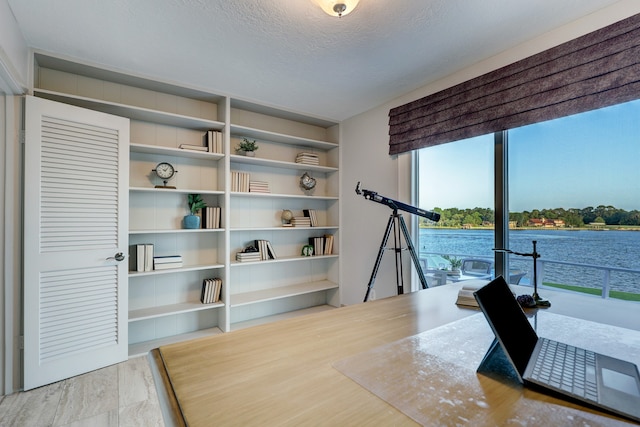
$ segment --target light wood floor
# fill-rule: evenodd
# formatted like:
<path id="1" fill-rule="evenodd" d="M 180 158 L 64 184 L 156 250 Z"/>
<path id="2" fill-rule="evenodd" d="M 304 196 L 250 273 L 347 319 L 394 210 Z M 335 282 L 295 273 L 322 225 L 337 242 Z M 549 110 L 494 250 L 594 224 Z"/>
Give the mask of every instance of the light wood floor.
<path id="1" fill-rule="evenodd" d="M 54 426 L 76 427 L 155 426 L 164 426 L 162 414 L 149 364 L 146 357 L 137 357 L 124 362 L 36 389 L 0 397 L 0 426 L 25 427 Z"/>

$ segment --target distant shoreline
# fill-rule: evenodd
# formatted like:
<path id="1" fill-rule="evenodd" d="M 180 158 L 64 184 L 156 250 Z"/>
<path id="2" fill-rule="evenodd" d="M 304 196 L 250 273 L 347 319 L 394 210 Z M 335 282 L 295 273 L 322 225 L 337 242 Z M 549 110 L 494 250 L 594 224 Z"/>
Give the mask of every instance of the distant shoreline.
<path id="1" fill-rule="evenodd" d="M 510 231 L 540 230 L 549 231 L 592 231 L 596 232 L 609 231 L 640 231 L 640 226 L 628 226 L 612 225 L 610 226 L 603 226 L 598 228 L 588 227 L 523 227 L 509 228 Z M 418 228 L 425 229 L 441 229 L 464 230 L 495 230 L 495 227 L 483 226 L 478 226 L 464 227 L 458 226 L 454 227 L 450 226 L 426 226 L 421 224 Z"/>

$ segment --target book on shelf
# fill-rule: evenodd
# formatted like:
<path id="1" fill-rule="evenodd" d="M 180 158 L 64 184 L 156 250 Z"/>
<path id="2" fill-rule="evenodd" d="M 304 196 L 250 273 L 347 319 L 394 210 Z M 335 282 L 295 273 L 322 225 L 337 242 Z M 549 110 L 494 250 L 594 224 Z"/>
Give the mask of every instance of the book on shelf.
<path id="1" fill-rule="evenodd" d="M 204 144 L 208 151 L 208 152 L 212 153 L 223 154 L 223 140 L 222 131 L 210 130 L 204 135 L 205 142 Z"/>
<path id="2" fill-rule="evenodd" d="M 214 303 L 219 301 L 221 296 L 222 280 L 218 278 L 203 279 L 200 301 L 204 304 Z"/>
<path id="3" fill-rule="evenodd" d="M 304 216 L 309 218 L 310 220 L 310 226 L 314 227 L 318 227 L 318 222 L 316 212 L 314 209 L 304 209 L 303 212 Z"/>
<path id="4" fill-rule="evenodd" d="M 134 258 L 134 262 L 130 263 L 130 267 L 133 271 L 142 272 L 149 271 L 153 271 L 153 244 L 135 244 L 132 248 L 131 253 Z"/>
<path id="5" fill-rule="evenodd" d="M 306 152 L 302 152 L 297 154 L 295 162 L 298 163 L 310 165 L 319 165 L 319 159 L 317 154 L 313 153 Z"/>
<path id="6" fill-rule="evenodd" d="M 270 193 L 269 183 L 264 181 L 249 181 L 249 192 L 256 193 Z"/>
<path id="7" fill-rule="evenodd" d="M 317 256 L 322 255 L 331 255 L 333 252 L 333 248 L 334 236 L 330 234 L 325 234 L 327 235 L 316 237 L 311 237 L 308 239 L 309 243 L 313 248 L 313 254 Z"/>
<path id="8" fill-rule="evenodd" d="M 231 192 L 249 192 L 250 174 L 245 172 L 231 171 Z"/>
<path id="9" fill-rule="evenodd" d="M 291 222 L 290 222 L 293 227 L 311 227 L 312 223 L 311 218 L 307 217 L 303 217 L 295 216 L 291 219 Z"/>
<path id="10" fill-rule="evenodd" d="M 178 255 L 171 255 L 169 256 L 154 256 L 153 259 L 154 269 L 156 270 L 164 268 L 166 264 L 170 264 L 175 265 L 180 264 L 182 267 L 182 256 Z M 177 268 L 175 267 L 168 267 L 171 268 Z"/>
<path id="11" fill-rule="evenodd" d="M 204 146 L 200 146 L 187 144 L 180 144 L 179 148 L 182 149 L 196 151 L 208 152 L 208 147 Z"/>
<path id="12" fill-rule="evenodd" d="M 333 252 L 333 246 L 334 236 L 330 234 L 328 234 L 324 236 L 324 243 L 325 241 L 324 248 L 324 254 L 327 255 L 331 255 Z"/>
<path id="13" fill-rule="evenodd" d="M 182 261 L 178 261 L 176 262 L 171 262 L 155 264 L 154 267 L 155 270 L 163 270 L 170 269 L 179 268 L 183 267 L 183 263 Z"/>
<path id="14" fill-rule="evenodd" d="M 153 269 L 154 246 L 153 244 L 152 244 L 145 244 L 145 256 L 144 271 L 152 271 Z"/>
<path id="15" fill-rule="evenodd" d="M 255 246 L 259 251 L 261 260 L 277 259 L 274 249 L 269 240 L 255 240 Z"/>
<path id="16" fill-rule="evenodd" d="M 261 253 L 259 252 L 238 252 L 236 255 L 236 261 L 241 262 L 251 262 L 260 261 L 261 259 Z"/>
<path id="17" fill-rule="evenodd" d="M 307 240 L 309 240 L 309 245 L 313 246 L 313 255 L 316 256 L 325 255 L 324 250 L 325 243 L 324 241 L 325 237 L 311 237 Z"/>
<path id="18" fill-rule="evenodd" d="M 207 206 L 207 207 L 202 208 L 201 213 L 202 217 L 201 224 L 201 228 L 206 229 L 216 229 L 221 228 L 221 211 L 220 207 L 211 207 Z"/>

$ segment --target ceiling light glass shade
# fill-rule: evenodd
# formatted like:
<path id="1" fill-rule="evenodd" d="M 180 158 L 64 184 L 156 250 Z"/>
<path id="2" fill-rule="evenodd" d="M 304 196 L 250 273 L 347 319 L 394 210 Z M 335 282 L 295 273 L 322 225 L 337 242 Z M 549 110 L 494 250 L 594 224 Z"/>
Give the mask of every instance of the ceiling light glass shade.
<path id="1" fill-rule="evenodd" d="M 341 17 L 346 15 L 353 11 L 359 2 L 359 0 L 314 0 L 325 12 L 331 16 Z"/>

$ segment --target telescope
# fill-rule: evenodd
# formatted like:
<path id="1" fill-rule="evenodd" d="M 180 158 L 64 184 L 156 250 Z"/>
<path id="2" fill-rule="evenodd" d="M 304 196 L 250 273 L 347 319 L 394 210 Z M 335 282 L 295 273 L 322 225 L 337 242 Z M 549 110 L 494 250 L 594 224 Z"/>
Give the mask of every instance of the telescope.
<path id="1" fill-rule="evenodd" d="M 440 218 L 440 214 L 424 210 L 390 198 L 380 195 L 376 192 L 360 188 L 360 182 L 358 182 L 355 191 L 359 195 L 363 195 L 365 199 L 373 201 L 390 207 L 393 211 L 390 216 L 371 276 L 364 299 L 365 303 L 368 299 L 374 284 L 376 277 L 387 243 L 391 231 L 394 230 L 394 240 L 395 246 L 393 249 L 396 256 L 396 284 L 398 295 L 404 293 L 402 257 L 401 234 L 403 235 L 415 267 L 423 289 L 429 288 L 405 222 L 398 210 L 405 211 L 428 219 L 432 221 L 437 222 Z"/>
<path id="2" fill-rule="evenodd" d="M 361 195 L 366 199 L 389 206 L 392 210 L 402 210 L 428 219 L 437 223 L 440 219 L 440 214 L 435 212 L 427 211 L 407 204 L 381 195 L 376 192 L 364 189 L 360 190 L 360 182 L 358 182 L 355 190 L 356 194 Z"/>

